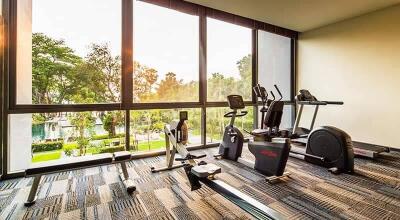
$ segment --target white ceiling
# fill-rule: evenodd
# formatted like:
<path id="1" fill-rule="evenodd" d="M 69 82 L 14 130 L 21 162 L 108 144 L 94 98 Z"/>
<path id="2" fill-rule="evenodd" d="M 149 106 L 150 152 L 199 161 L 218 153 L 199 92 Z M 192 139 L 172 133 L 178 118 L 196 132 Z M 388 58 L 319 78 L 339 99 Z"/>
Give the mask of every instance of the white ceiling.
<path id="1" fill-rule="evenodd" d="M 400 0 L 185 0 L 187 1 L 239 15 L 272 24 L 301 32 L 313 29 L 350 18 L 388 7 L 400 3 Z"/>

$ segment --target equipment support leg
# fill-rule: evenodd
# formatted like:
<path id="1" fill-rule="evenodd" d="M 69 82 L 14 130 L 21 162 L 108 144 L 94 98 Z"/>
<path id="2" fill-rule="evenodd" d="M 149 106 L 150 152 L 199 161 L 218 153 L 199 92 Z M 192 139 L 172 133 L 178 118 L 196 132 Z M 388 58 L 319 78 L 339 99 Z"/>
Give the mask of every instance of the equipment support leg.
<path id="1" fill-rule="evenodd" d="M 27 201 L 25 202 L 25 206 L 29 206 L 34 204 L 36 200 L 36 195 L 39 184 L 41 179 L 41 175 L 38 175 L 34 177 L 34 180 L 32 185 L 31 188 Z"/>
<path id="2" fill-rule="evenodd" d="M 119 176 L 126 189 L 128 193 L 131 193 L 135 191 L 136 190 L 136 186 L 134 185 L 134 181 L 129 178 L 129 173 L 128 175 L 127 167 L 125 162 L 122 162 L 120 163 L 121 167 L 119 171 Z"/>

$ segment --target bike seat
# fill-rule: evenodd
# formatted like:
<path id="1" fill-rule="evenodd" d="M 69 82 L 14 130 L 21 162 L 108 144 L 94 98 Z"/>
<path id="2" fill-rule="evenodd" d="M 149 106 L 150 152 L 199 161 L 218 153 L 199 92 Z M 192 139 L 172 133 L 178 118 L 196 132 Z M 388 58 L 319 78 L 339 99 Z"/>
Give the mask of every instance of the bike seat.
<path id="1" fill-rule="evenodd" d="M 221 173 L 221 168 L 215 164 L 209 163 L 204 165 L 199 165 L 192 167 L 191 172 L 193 174 L 197 177 L 200 178 L 206 178 L 210 176 L 212 176 L 216 174 Z"/>
<path id="2" fill-rule="evenodd" d="M 253 130 L 250 134 L 253 135 L 263 135 L 268 134 L 269 130 L 267 129 L 257 129 Z"/>

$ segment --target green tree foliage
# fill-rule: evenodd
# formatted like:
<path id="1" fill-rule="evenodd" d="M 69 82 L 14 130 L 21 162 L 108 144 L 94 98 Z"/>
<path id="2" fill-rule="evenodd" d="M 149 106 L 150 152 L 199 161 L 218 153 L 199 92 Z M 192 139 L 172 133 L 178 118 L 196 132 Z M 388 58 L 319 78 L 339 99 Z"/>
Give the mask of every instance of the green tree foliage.
<path id="1" fill-rule="evenodd" d="M 92 114 L 91 112 L 77 112 L 69 116 L 69 120 L 72 125 L 74 126 L 77 133 L 77 137 L 78 146 L 80 151 L 80 155 L 85 155 L 86 151 L 86 147 L 88 146 L 89 142 L 89 137 L 85 136 L 85 131 L 87 130 L 91 131 L 90 130 L 94 127 L 96 119 Z"/>
<path id="2" fill-rule="evenodd" d="M 239 68 L 240 78 L 240 83 L 238 83 L 237 90 L 243 96 L 244 100 L 251 100 L 252 88 L 252 58 L 251 54 L 249 54 L 241 59 L 241 60 L 237 62 L 238 70 Z"/>
<path id="3" fill-rule="evenodd" d="M 79 93 L 75 95 L 85 100 L 85 103 L 107 103 L 120 102 L 121 98 L 121 70 L 120 57 L 112 55 L 111 50 L 108 44 L 92 44 L 89 48 L 89 53 L 85 58 L 83 63 L 76 68 L 73 72 L 75 73 L 77 82 L 80 86 Z M 103 118 L 102 116 L 104 128 L 108 133 L 110 137 L 116 136 L 116 126 L 123 123 L 123 119 L 120 112 L 107 112 Z M 74 101 L 78 102 L 80 101 L 75 99 Z"/>
<path id="4" fill-rule="evenodd" d="M 213 101 L 226 101 L 226 97 L 229 95 L 234 94 L 238 94 L 237 89 L 237 84 L 238 82 L 232 77 L 228 77 L 226 78 L 223 74 L 219 73 L 213 73 L 211 77 L 212 78 L 209 78 L 207 82 L 208 100 Z"/>
<path id="5" fill-rule="evenodd" d="M 157 82 L 158 76 L 157 71 L 144 65 L 142 65 L 138 62 L 135 61 L 134 64 L 133 87 L 133 94 L 134 102 L 144 101 L 144 102 L 153 100 L 155 96 L 152 92 L 154 89 L 155 83 Z"/>
<path id="6" fill-rule="evenodd" d="M 80 64 L 82 60 L 79 56 L 75 55 L 73 50 L 67 46 L 63 40 L 55 40 L 41 33 L 34 33 L 32 40 L 32 82 L 33 104 L 60 104 L 64 103 L 69 99 L 69 95 L 74 91 L 77 85 L 72 79 L 71 70 L 76 66 Z"/>
<path id="7" fill-rule="evenodd" d="M 83 58 L 75 55 L 73 50 L 67 46 L 63 40 L 56 40 L 40 33 L 34 33 L 33 38 L 33 103 L 38 104 L 92 103 L 112 103 L 121 101 L 121 58 L 112 54 L 109 44 L 89 44 L 89 53 Z M 160 79 L 157 70 L 151 67 L 143 65 L 135 61 L 133 76 L 133 102 L 177 102 L 198 101 L 199 85 L 198 81 L 185 82 L 177 77 L 176 73 L 172 72 L 165 73 L 164 78 Z M 242 94 L 245 100 L 251 100 L 252 55 L 247 55 L 237 62 L 237 67 L 239 71 L 239 78 L 228 77 L 223 73 L 213 73 L 207 81 L 208 101 L 226 101 L 226 96 L 232 94 Z M 159 110 L 155 109 L 147 111 L 131 111 L 132 132 L 136 141 L 138 134 L 146 135 L 149 143 L 151 134 L 155 132 L 162 132 L 164 124 L 178 117 L 177 110 Z M 78 113 L 72 113 L 68 116 L 71 123 L 76 129 L 80 153 L 84 155 L 88 140 L 87 133 L 95 124 L 95 117 L 90 112 L 82 112 Z M 227 110 L 223 108 L 212 108 L 207 110 L 207 133 L 212 139 L 219 138 L 227 122 L 222 116 Z M 110 137 L 116 136 L 116 126 L 123 125 L 124 121 L 123 112 L 115 111 L 101 113 L 100 118 L 102 119 L 104 128 Z M 189 127 L 195 134 L 200 134 L 200 121 L 201 115 L 199 109 L 189 109 Z M 252 111 L 249 111 L 249 116 L 242 120 L 238 121 L 240 127 L 251 129 L 252 125 Z M 34 123 L 43 123 L 48 118 L 56 115 L 48 114 L 34 114 Z"/>
<path id="8" fill-rule="evenodd" d="M 115 137 L 116 135 L 116 127 L 119 126 L 123 125 L 124 120 L 124 116 L 122 112 L 120 111 L 111 111 L 113 112 L 108 112 L 104 115 L 102 119 L 104 131 L 105 129 L 108 133 L 110 138 Z"/>
<path id="9" fill-rule="evenodd" d="M 96 94 L 96 102 L 120 102 L 121 92 L 121 62 L 119 56 L 113 56 L 110 49 L 109 44 L 92 44 L 89 48 L 89 54 L 85 57 L 84 68 L 85 72 L 81 72 L 80 76 L 81 75 L 86 75 L 87 79 L 83 81 L 86 84 L 80 84 Z"/>
<path id="10" fill-rule="evenodd" d="M 176 75 L 176 74 L 172 72 L 168 72 L 165 76 L 164 80 L 163 78 L 159 84 L 157 91 L 157 95 L 158 100 L 175 101 L 180 101 L 180 97 L 181 97 L 185 94 L 183 94 L 179 91 L 183 86 L 183 81 L 181 80 L 177 80 Z"/>

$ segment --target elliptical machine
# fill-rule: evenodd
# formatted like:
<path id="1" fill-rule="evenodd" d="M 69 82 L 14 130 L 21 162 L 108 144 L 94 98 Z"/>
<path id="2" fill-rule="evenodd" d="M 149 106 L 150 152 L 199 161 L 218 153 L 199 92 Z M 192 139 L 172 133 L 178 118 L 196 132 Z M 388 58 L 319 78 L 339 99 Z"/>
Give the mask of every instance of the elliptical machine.
<path id="1" fill-rule="evenodd" d="M 287 137 L 292 140 L 290 156 L 301 159 L 314 164 L 329 168 L 332 173 L 337 174 L 344 172 L 348 172 L 350 173 L 354 171 L 354 157 L 351 137 L 345 132 L 333 126 L 324 126 L 314 129 L 313 128 L 317 111 L 320 105 L 337 104 L 343 104 L 343 102 L 319 101 L 306 90 L 300 90 L 300 94 L 296 98 L 296 104 L 300 105 L 299 111 L 297 115 L 294 128 L 290 130 L 279 130 L 279 126 L 281 121 L 281 117 L 275 118 L 274 128 L 272 131 L 272 136 L 279 137 Z M 309 130 L 303 128 L 301 129 L 298 128 L 304 105 L 312 105 L 316 106 L 315 112 L 311 126 Z M 262 128 L 253 132 L 253 135 L 260 137 L 265 137 L 265 132 Z M 262 124 L 267 124 L 270 118 L 266 117 L 262 119 Z M 276 90 L 282 100 L 282 95 L 278 87 L 274 85 Z M 283 106 L 277 110 L 283 112 Z M 265 98 L 260 97 L 264 103 Z M 275 95 L 271 92 L 272 96 Z M 259 84 L 257 87 L 261 87 Z M 261 88 L 260 90 L 266 90 Z"/>
<path id="2" fill-rule="evenodd" d="M 233 160 L 255 169 L 262 174 L 267 175 L 266 180 L 271 183 L 289 174 L 290 173 L 284 172 L 290 149 L 290 143 L 289 139 L 280 138 L 267 141 L 261 141 L 249 142 L 248 146 L 249 150 L 255 157 L 255 162 L 250 161 L 241 157 L 243 147 L 244 137 L 240 130 L 234 126 L 234 124 L 236 117 L 241 117 L 246 115 L 248 111 L 243 111 L 245 106 L 241 95 L 230 95 L 227 97 L 229 106 L 233 111 L 227 113 L 223 116 L 226 117 L 231 118 L 229 125 L 225 129 L 222 142 L 220 143 L 218 156 L 217 154 L 213 157 L 218 158 Z M 270 107 L 266 114 L 268 115 L 272 108 Z M 272 107 L 275 103 L 273 101 L 271 105 Z"/>

